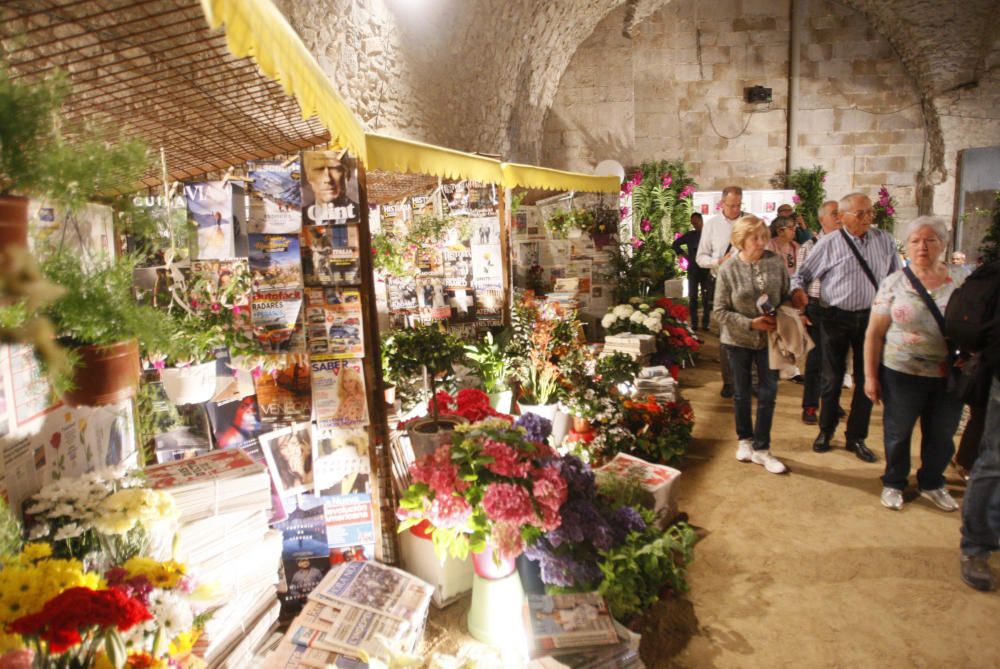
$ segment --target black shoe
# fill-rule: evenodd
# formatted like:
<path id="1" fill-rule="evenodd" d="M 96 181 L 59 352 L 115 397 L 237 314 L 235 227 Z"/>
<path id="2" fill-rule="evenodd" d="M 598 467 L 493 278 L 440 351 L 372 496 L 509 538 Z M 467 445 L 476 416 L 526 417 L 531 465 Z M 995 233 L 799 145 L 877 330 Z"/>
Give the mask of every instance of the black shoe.
<path id="1" fill-rule="evenodd" d="M 732 386 L 728 384 L 724 384 L 720 392 L 720 396 L 723 398 L 731 398 L 734 396 L 734 392 Z"/>
<path id="2" fill-rule="evenodd" d="M 991 591 L 995 589 L 996 585 L 995 579 L 990 569 L 987 556 L 983 555 L 967 556 L 963 555 L 961 558 L 961 572 L 962 580 L 968 585 L 976 590 L 985 591 Z"/>
<path id="3" fill-rule="evenodd" d="M 791 380 L 791 381 L 798 384 L 804 384 L 805 380 L 803 376 L 801 374 L 797 374 L 789 379 Z"/>
<path id="4" fill-rule="evenodd" d="M 830 442 L 833 434 L 820 431 L 820 433 L 814 441 L 812 448 L 814 452 L 821 453 L 828 452 L 831 448 Z"/>
<path id="5" fill-rule="evenodd" d="M 814 425 L 818 424 L 817 411 L 815 407 L 805 407 L 802 412 L 802 420 L 804 424 L 809 425 Z"/>
<path id="6" fill-rule="evenodd" d="M 863 461 L 871 463 L 876 461 L 876 455 L 867 447 L 862 439 L 847 440 L 846 449 L 851 452 L 854 452 L 857 458 Z"/>

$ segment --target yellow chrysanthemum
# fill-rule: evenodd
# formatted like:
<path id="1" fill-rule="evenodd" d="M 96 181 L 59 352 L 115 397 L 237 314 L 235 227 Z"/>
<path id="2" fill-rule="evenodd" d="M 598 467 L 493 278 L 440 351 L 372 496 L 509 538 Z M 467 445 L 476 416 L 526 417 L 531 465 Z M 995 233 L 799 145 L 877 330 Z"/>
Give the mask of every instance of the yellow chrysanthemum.
<path id="1" fill-rule="evenodd" d="M 174 588 L 178 582 L 186 573 L 186 565 L 172 560 L 161 562 L 146 557 L 138 556 L 125 562 L 123 566 L 131 577 L 140 576 L 146 577 L 150 583 L 159 588 L 166 589 Z"/>
<path id="2" fill-rule="evenodd" d="M 177 635 L 170 643 L 168 649 L 169 656 L 174 657 L 182 656 L 190 653 L 200 634 L 200 630 L 196 629 L 191 629 Z"/>
<path id="3" fill-rule="evenodd" d="M 49 543 L 39 542 L 26 544 L 21 554 L 23 560 L 33 562 L 50 557 L 52 554 L 52 547 Z"/>
<path id="4" fill-rule="evenodd" d="M 22 649 L 26 647 L 20 635 L 14 634 L 10 634 L 0 631 L 0 655 L 4 654 L 8 652 Z"/>

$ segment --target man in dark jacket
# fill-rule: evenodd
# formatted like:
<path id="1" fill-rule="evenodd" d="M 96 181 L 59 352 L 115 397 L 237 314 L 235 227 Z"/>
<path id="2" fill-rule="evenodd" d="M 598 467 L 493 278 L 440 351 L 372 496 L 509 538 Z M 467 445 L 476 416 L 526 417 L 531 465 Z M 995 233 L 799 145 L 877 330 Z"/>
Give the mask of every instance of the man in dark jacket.
<path id="1" fill-rule="evenodd" d="M 713 297 L 712 293 L 713 281 L 709 270 L 702 268 L 697 264 L 696 259 L 703 223 L 702 215 L 696 212 L 691 215 L 692 229 L 676 239 L 672 245 L 673 250 L 680 257 L 688 259 L 688 267 L 687 271 L 690 315 L 693 329 L 697 330 L 699 326 L 698 312 L 700 299 L 702 311 L 701 330 L 708 330 Z"/>

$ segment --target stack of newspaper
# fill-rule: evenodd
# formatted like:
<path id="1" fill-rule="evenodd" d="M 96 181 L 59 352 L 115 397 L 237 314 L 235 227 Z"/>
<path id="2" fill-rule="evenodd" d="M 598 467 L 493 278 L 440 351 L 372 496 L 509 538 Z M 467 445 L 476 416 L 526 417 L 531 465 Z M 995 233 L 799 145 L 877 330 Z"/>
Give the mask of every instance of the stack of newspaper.
<path id="1" fill-rule="evenodd" d="M 662 402 L 674 402 L 676 398 L 675 388 L 677 383 L 670 374 L 667 368 L 663 366 L 656 366 L 652 367 L 644 367 L 640 372 L 635 381 L 636 393 L 641 397 L 647 397 L 651 395 Z"/>
<path id="2" fill-rule="evenodd" d="M 195 652 L 203 658 L 210 669 L 244 667 L 275 624 L 280 610 L 276 589 L 282 548 L 282 534 L 269 528 L 271 505 L 270 479 L 266 469 L 240 448 L 213 451 L 191 459 L 160 464 L 146 469 L 146 475 L 151 487 L 167 490 L 174 496 L 181 515 L 177 536 L 177 555 L 200 581 L 217 586 L 219 593 L 216 606 L 195 647 Z"/>
<path id="3" fill-rule="evenodd" d="M 628 354 L 643 364 L 648 361 L 651 354 L 655 352 L 656 348 L 655 336 L 650 334 L 626 333 L 605 336 L 604 352 L 609 353 L 619 352 Z"/>
<path id="4" fill-rule="evenodd" d="M 529 666 L 535 669 L 570 667 L 576 668 L 591 667 L 609 668 L 642 666 L 635 647 L 620 638 L 606 602 L 599 594 L 591 592 L 553 595 L 530 594 L 526 596 L 523 610 L 530 655 L 535 659 Z"/>
<path id="5" fill-rule="evenodd" d="M 288 669 L 299 667 L 351 667 L 350 658 L 368 662 L 372 657 L 388 661 L 390 653 L 412 653 L 422 635 L 433 591 L 431 585 L 403 571 L 373 562 L 348 562 L 332 569 L 311 593 L 307 604 L 291 624 L 278 646 L 266 659 L 265 667 Z"/>

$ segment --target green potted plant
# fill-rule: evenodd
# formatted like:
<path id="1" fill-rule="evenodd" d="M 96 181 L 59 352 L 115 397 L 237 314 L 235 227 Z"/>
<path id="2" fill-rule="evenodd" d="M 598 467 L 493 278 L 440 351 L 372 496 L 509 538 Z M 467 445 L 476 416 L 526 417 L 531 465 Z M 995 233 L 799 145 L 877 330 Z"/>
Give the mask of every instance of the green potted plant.
<path id="1" fill-rule="evenodd" d="M 0 247 L 27 244 L 27 197 L 43 198 L 73 211 L 100 194 L 105 194 L 137 184 L 147 165 L 146 147 L 136 140 L 111 141 L 109 132 L 95 126 L 69 127 L 60 121 L 59 112 L 71 88 L 65 75 L 58 74 L 41 81 L 27 81 L 14 78 L 5 63 L 0 60 Z"/>
<path id="2" fill-rule="evenodd" d="M 390 364 L 399 376 L 423 377 L 425 389 L 429 394 L 429 407 L 430 415 L 407 422 L 407 427 L 414 453 L 418 456 L 431 452 L 442 443 L 447 443 L 454 426 L 466 421 L 458 416 L 439 416 L 437 401 L 438 378 L 452 371 L 452 363 L 463 356 L 463 345 L 457 338 L 449 334 L 435 323 L 396 331 L 393 338 L 394 348 L 390 355 Z"/>
<path id="3" fill-rule="evenodd" d="M 134 396 L 140 373 L 139 344 L 150 350 L 163 350 L 172 329 L 167 315 L 152 308 L 137 303 L 133 296 L 132 283 L 135 259 L 129 256 L 115 260 L 101 259 L 88 268 L 81 257 L 70 253 L 55 253 L 41 263 L 42 274 L 49 280 L 65 289 L 64 293 L 44 308 L 43 312 L 52 322 L 61 343 L 72 351 L 77 360 L 69 384 L 73 389 L 64 393 L 64 399 L 70 404 L 95 406 L 112 403 Z M 64 385 L 60 379 L 55 379 L 53 385 L 57 388 Z"/>
<path id="4" fill-rule="evenodd" d="M 246 263 L 231 263 L 218 272 L 211 268 L 184 273 L 175 268 L 171 273 L 170 285 L 171 301 L 168 309 L 171 319 L 171 337 L 161 351 L 153 352 L 154 362 L 168 398 L 177 405 L 207 402 L 214 395 L 216 387 L 216 349 L 226 348 L 233 359 L 251 358 L 264 352 L 241 324 L 242 317 L 250 311 L 244 299 L 250 290 L 250 274 Z"/>
<path id="5" fill-rule="evenodd" d="M 512 365 L 504 347 L 495 342 L 492 333 L 487 332 L 486 337 L 473 344 L 465 345 L 465 358 L 478 373 L 484 387 L 484 391 L 490 396 L 491 406 L 503 413 L 510 413 L 512 402 L 512 393 L 509 387 L 508 380 L 512 370 Z"/>

